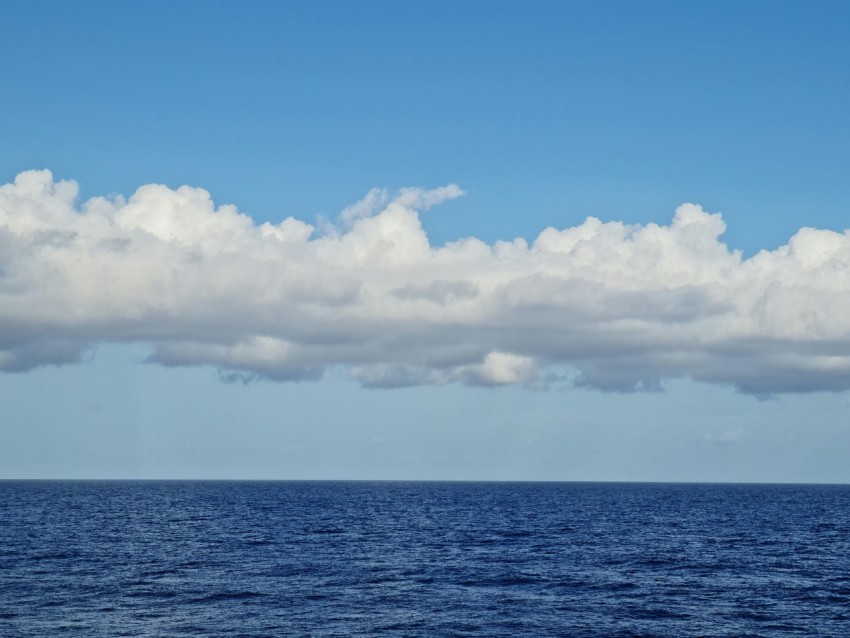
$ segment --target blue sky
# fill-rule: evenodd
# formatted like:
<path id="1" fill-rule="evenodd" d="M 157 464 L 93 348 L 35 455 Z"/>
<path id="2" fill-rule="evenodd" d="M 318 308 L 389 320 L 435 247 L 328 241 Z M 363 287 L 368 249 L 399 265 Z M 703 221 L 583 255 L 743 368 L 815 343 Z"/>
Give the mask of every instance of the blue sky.
<path id="1" fill-rule="evenodd" d="M 53 172 L 22 181 L 36 221 L 27 221 L 17 193 L 4 202 L 11 240 L 0 243 L 1 288 L 0 347 L 9 356 L 0 380 L 0 477 L 366 478 L 617 480 L 849 481 L 848 378 L 848 222 L 850 8 L 844 3 L 260 3 L 33 3 L 7 4 L 0 27 L 0 185 L 33 168 Z M 303 262 L 286 255 L 256 265 L 262 250 L 246 229 L 244 253 L 231 254 L 211 233 L 244 231 L 242 222 L 218 214 L 199 192 L 175 194 L 183 184 L 206 189 L 217 206 L 232 203 L 258 227 L 292 218 L 315 228 Z M 86 237 L 85 202 L 93 197 L 132 194 L 148 183 L 169 188 L 145 191 L 132 215 L 117 202 L 103 215 L 127 233 L 96 235 L 97 241 L 137 247 L 126 260 L 96 262 L 98 242 L 60 245 L 68 253 L 29 258 L 46 237 Z M 471 244 L 408 264 L 419 221 L 432 249 L 470 236 L 488 245 L 522 236 L 532 248 L 496 259 Z M 593 232 L 591 261 L 552 262 L 571 240 L 564 234 L 533 244 L 546 227 Z M 406 241 L 397 262 L 348 262 L 374 233 Z M 673 229 L 663 236 L 582 225 L 586 218 Z M 761 250 L 776 251 L 804 226 L 838 233 L 801 235 L 792 250 L 749 261 Z M 380 204 L 342 219 L 339 214 L 375 188 Z M 671 226 L 677 207 L 689 201 L 703 208 Z M 174 259 L 177 285 L 154 269 Z M 61 180 L 75 180 L 79 195 L 55 193 Z M 198 211 L 190 229 L 178 219 L 186 205 Z M 365 291 L 372 295 L 364 306 L 344 305 Z"/>

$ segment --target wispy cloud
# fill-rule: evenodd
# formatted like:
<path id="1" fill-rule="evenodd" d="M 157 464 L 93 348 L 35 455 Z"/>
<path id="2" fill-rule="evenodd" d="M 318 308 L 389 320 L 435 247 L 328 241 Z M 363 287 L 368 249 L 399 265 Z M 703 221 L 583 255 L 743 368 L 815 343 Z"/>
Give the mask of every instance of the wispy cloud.
<path id="1" fill-rule="evenodd" d="M 463 193 L 455 184 L 436 189 L 373 190 L 322 233 L 300 220 L 258 224 L 231 205 L 216 208 L 206 190 L 145 185 L 128 198 L 95 198 L 78 205 L 76 183 L 54 180 L 48 171 L 28 171 L 0 189 L 0 370 L 23 371 L 40 365 L 76 362 L 89 347 L 103 342 L 145 342 L 153 345 L 153 360 L 166 365 L 214 365 L 239 378 L 254 375 L 284 380 L 320 378 L 328 368 L 342 366 L 365 385 L 382 386 L 459 382 L 478 385 L 570 383 L 617 391 L 657 388 L 665 378 L 689 377 L 702 382 L 731 384 L 750 394 L 850 389 L 850 234 L 803 228 L 784 247 L 746 259 L 719 240 L 726 227 L 721 217 L 688 203 L 678 208 L 670 225 L 628 225 L 589 218 L 571 229 L 546 228 L 530 245 L 523 239 L 489 245 L 474 238 L 432 247 L 420 224 L 419 212 Z"/>
<path id="2" fill-rule="evenodd" d="M 748 437 L 742 429 L 728 429 L 717 432 L 707 432 L 702 435 L 700 442 L 706 444 L 718 446 L 730 446 L 739 444 L 746 441 Z"/>

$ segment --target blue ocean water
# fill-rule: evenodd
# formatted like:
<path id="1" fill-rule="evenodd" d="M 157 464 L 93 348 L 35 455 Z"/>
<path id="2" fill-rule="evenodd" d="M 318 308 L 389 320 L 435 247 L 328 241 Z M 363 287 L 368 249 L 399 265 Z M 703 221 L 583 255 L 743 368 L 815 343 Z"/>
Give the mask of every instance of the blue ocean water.
<path id="1" fill-rule="evenodd" d="M 517 636 L 613 637 L 620 636 L 850 636 L 850 486 L 537 483 L 325 482 L 62 482 L 0 481 L 0 637 L 55 636 Z"/>

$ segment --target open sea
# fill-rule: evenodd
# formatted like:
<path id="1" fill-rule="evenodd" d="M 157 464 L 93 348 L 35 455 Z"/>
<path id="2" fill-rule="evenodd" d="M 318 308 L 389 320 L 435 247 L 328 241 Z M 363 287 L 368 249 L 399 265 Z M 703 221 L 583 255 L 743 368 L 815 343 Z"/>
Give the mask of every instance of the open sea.
<path id="1" fill-rule="evenodd" d="M 414 636 L 525 637 L 850 636 L 850 486 L 674 484 L 382 482 L 84 482 L 0 481 L 0 635 L 4 638 L 58 636 L 242 636 Z"/>

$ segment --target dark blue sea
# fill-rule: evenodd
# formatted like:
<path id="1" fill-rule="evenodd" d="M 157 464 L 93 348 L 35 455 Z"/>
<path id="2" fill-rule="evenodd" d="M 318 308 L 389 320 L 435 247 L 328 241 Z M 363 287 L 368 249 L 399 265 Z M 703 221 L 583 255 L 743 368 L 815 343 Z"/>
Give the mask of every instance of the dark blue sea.
<path id="1" fill-rule="evenodd" d="M 243 636 L 476 636 L 652 637 L 723 636 L 850 636 L 850 486 L 542 483 L 344 482 L 66 482 L 4 481 L 0 483 L 0 635 L 4 638 L 58 636 Z"/>

